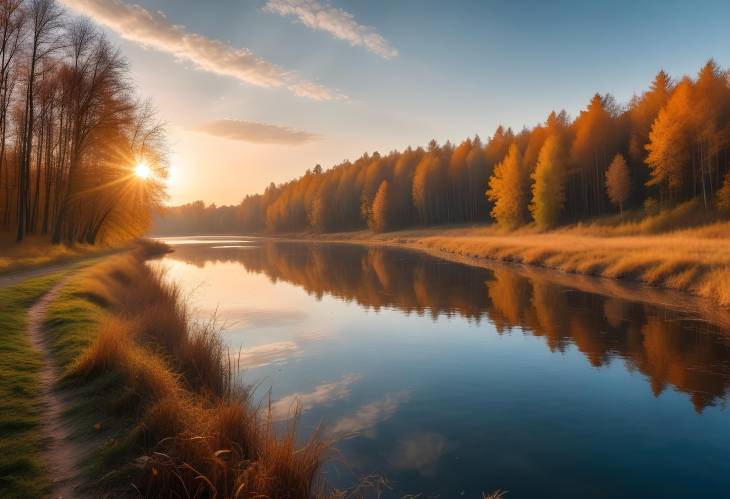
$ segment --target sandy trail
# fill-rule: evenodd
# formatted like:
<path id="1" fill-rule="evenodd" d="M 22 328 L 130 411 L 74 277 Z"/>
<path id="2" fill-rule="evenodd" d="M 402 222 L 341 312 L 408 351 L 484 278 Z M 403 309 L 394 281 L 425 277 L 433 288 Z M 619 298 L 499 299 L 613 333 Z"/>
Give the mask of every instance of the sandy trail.
<path id="1" fill-rule="evenodd" d="M 27 333 L 33 348 L 40 353 L 43 363 L 41 374 L 42 425 L 41 429 L 46 444 L 43 455 L 52 484 L 50 497 L 57 499 L 64 499 L 84 497 L 80 490 L 81 481 L 78 463 L 80 452 L 78 445 L 73 440 L 70 428 L 63 418 L 65 403 L 62 397 L 54 388 L 54 384 L 61 374 L 53 359 L 43 333 L 43 322 L 49 305 L 59 294 L 63 285 L 63 281 L 55 286 L 29 309 Z"/>

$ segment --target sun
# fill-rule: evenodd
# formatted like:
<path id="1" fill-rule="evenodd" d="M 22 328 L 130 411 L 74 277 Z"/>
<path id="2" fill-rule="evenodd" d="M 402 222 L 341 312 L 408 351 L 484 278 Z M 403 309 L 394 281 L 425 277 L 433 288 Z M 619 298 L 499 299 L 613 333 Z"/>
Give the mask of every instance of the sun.
<path id="1" fill-rule="evenodd" d="M 139 178 L 143 180 L 147 179 L 152 175 L 152 171 L 146 163 L 140 163 L 135 166 L 134 174 Z"/>

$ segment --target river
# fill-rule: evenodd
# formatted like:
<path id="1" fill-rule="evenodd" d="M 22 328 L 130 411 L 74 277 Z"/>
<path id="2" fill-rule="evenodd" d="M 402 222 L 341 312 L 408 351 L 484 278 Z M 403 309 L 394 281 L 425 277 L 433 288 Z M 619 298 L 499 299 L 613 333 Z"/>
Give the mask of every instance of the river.
<path id="1" fill-rule="evenodd" d="M 386 498 L 421 493 L 423 497 L 481 497 L 482 492 L 509 490 L 508 499 L 546 496 L 566 498 L 727 497 L 730 484 L 730 331 L 692 312 L 681 311 L 657 298 L 642 300 L 642 293 L 618 294 L 591 292 L 564 279 L 559 284 L 538 272 L 526 272 L 505 266 L 481 268 L 454 263 L 412 251 L 344 244 L 289 243 L 246 237 L 165 238 L 176 250 L 158 262 L 182 287 L 201 321 L 215 314 L 224 328 L 225 343 L 237 355 L 243 381 L 255 386 L 257 401 L 271 397 L 273 417 L 284 426 L 296 401 L 301 411 L 299 423 L 303 438 L 321 423 L 324 434 L 335 437 L 339 455 L 326 469 L 327 481 L 344 488 L 368 475 L 378 475 L 387 481 Z"/>

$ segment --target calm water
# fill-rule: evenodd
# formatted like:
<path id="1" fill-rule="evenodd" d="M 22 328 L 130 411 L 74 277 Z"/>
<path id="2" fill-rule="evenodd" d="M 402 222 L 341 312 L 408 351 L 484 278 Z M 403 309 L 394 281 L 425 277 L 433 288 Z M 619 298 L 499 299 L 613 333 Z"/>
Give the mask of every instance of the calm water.
<path id="1" fill-rule="evenodd" d="M 326 473 L 331 484 L 346 487 L 365 474 L 386 476 L 392 489 L 385 496 L 423 493 L 423 497 L 481 497 L 482 490 L 509 489 L 508 498 L 538 497 L 728 497 L 730 482 L 730 411 L 726 408 L 730 383 L 730 333 L 690 315 L 663 306 L 585 292 L 510 268 L 481 269 L 448 262 L 413 252 L 345 245 L 277 243 L 252 238 L 217 238 L 172 239 L 177 251 L 162 260 L 173 278 L 182 283 L 203 319 L 215 312 L 226 325 L 225 340 L 236 353 L 240 348 L 244 381 L 258 384 L 257 393 L 264 398 L 270 389 L 276 419 L 285 420 L 295 399 L 301 406 L 304 433 L 323 421 L 326 431 L 342 437 L 337 446 L 345 464 L 331 464 Z"/>

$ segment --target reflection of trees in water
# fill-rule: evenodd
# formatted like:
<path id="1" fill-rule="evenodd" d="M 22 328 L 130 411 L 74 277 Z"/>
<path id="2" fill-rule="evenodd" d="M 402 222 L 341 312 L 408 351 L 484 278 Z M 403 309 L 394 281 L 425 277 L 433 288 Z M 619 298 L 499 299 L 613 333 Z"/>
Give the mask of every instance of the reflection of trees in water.
<path id="1" fill-rule="evenodd" d="M 268 242 L 259 247 L 243 249 L 210 249 L 198 247 L 180 247 L 173 257 L 201 266 L 210 261 L 241 263 L 249 272 L 263 273 L 273 281 L 282 280 L 299 286 L 319 299 L 327 294 L 371 308 L 392 307 L 406 312 L 433 316 L 456 314 L 477 322 L 486 317 L 501 335 L 516 328 L 543 338 L 551 351 L 562 351 L 572 343 L 596 368 L 622 358 L 628 368 L 643 373 L 648 379 L 656 396 L 669 386 L 690 395 L 697 411 L 724 399 L 730 383 L 730 346 L 721 332 L 679 313 L 661 307 L 569 289 L 549 282 L 537 275 L 523 276 L 507 268 L 490 270 L 450 263 L 422 254 L 381 248 L 350 245 L 308 245 Z"/>

